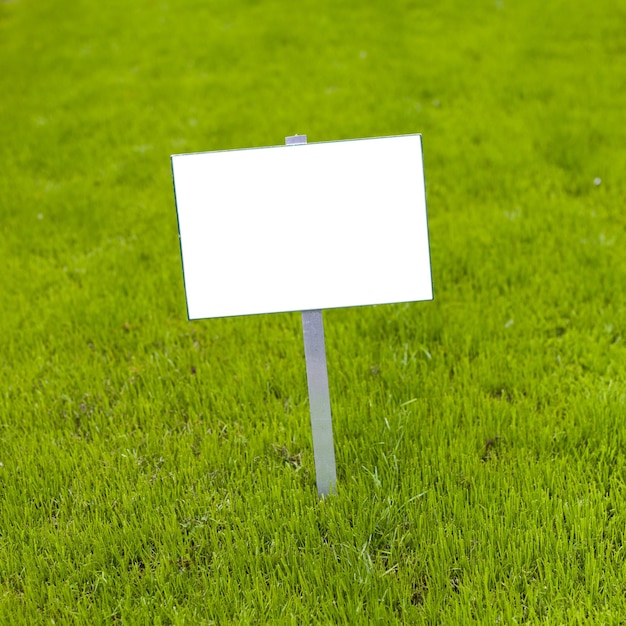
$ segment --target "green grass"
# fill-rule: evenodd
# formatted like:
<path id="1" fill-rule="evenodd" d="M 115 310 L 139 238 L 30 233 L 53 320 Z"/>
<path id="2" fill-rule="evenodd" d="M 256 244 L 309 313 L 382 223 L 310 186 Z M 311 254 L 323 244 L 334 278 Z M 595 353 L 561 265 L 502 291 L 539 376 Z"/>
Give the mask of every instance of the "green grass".
<path id="1" fill-rule="evenodd" d="M 626 164 L 626 9 L 618 0 L 576 2 L 527 0 L 382 2 L 253 0 L 216 1 L 0 1 L 0 294 L 0 624 L 221 624 L 230 623 L 619 624 L 626 613 L 626 462 L 625 244 Z M 286 135 L 308 133 L 309 142 L 416 132 L 423 133 L 435 302 L 326 311 L 325 323 L 338 467 L 338 495 L 320 502 L 316 494 L 300 322 L 297 313 L 187 322 L 169 160 L 171 153 L 282 144 Z"/>

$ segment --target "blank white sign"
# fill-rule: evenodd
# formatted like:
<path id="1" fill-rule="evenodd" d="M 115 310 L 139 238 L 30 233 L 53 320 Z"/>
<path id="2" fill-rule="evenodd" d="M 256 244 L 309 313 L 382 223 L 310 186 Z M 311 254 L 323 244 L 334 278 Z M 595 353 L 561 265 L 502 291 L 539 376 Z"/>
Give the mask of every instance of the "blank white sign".
<path id="1" fill-rule="evenodd" d="M 433 298 L 420 134 L 393 137 L 201 153 L 172 156 L 172 163 L 188 314 L 192 319 L 426 300 Z"/>

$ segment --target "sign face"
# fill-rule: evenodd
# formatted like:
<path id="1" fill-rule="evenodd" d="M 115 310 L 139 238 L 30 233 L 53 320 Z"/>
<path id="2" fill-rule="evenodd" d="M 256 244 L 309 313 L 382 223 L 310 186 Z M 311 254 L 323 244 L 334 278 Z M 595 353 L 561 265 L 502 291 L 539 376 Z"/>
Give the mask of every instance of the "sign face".
<path id="1" fill-rule="evenodd" d="M 171 156 L 188 314 L 193 319 L 427 300 L 433 298 L 420 134 L 393 137 L 177 155 Z"/>

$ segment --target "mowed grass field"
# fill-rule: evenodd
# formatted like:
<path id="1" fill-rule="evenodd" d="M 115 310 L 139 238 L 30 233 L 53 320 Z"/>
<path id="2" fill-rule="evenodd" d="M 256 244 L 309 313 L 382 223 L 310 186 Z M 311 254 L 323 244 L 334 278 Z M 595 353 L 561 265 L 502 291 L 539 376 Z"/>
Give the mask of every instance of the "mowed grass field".
<path id="1" fill-rule="evenodd" d="M 0 624 L 465 624 L 620 624 L 626 615 L 626 232 L 626 5 L 618 0 L 542 2 L 538 0 L 259 1 L 73 0 L 4 0 L 0 10 Z M 316 495 L 300 317 L 297 313 L 187 322 L 169 156 L 174 153 L 282 144 L 286 135 L 306 132 L 310 142 L 418 132 L 423 135 L 435 301 L 325 312 L 325 327 L 338 468 L 338 494 L 321 502 Z"/>

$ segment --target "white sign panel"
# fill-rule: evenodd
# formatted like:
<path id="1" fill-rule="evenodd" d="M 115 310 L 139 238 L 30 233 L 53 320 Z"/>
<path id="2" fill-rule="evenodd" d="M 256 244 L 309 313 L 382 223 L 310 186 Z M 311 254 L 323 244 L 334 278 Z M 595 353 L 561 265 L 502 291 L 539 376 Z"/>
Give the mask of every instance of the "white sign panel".
<path id="1" fill-rule="evenodd" d="M 177 155 L 172 156 L 172 163 L 188 314 L 192 319 L 426 300 L 433 298 L 420 134 L 393 137 Z"/>

